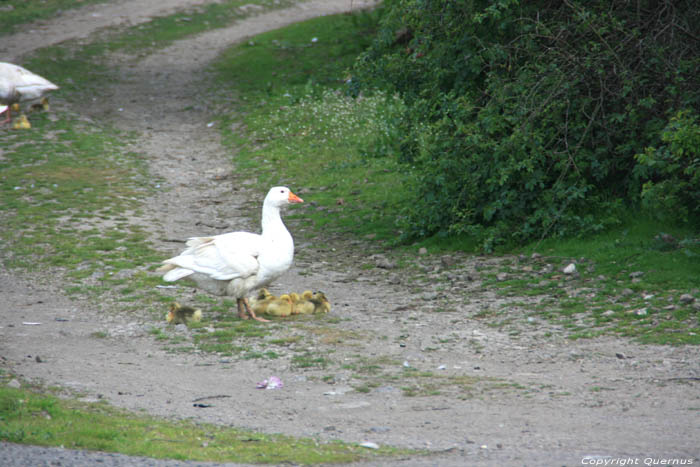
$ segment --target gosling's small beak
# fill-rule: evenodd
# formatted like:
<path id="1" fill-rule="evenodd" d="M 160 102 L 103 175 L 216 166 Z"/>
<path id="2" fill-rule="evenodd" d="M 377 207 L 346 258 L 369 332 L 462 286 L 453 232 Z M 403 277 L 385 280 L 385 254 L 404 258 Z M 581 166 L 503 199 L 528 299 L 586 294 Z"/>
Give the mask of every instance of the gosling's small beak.
<path id="1" fill-rule="evenodd" d="M 288 201 L 290 203 L 303 203 L 303 200 L 292 192 L 291 191 L 289 192 Z"/>

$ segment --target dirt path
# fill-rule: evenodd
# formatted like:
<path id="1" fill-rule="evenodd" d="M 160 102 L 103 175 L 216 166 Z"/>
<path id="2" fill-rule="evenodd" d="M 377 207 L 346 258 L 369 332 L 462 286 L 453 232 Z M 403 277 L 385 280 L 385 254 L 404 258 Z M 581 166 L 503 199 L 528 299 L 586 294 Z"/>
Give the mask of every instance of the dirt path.
<path id="1" fill-rule="evenodd" d="M 38 48 L 54 45 L 70 39 L 85 38 L 95 31 L 109 27 L 128 25 L 135 25 L 150 21 L 154 17 L 167 15 L 184 8 L 208 3 L 208 0 L 167 0 L 155 1 L 119 0 L 102 4 L 88 5 L 82 8 L 65 11 L 54 18 L 37 22 L 11 36 L 3 37 L 0 41 L 0 55 L 3 61 L 16 62 L 24 55 Z"/>
<path id="2" fill-rule="evenodd" d="M 147 333 L 154 324 L 132 316 L 105 313 L 88 303 L 71 301 L 59 294 L 59 285 L 0 273 L 0 349 L 4 365 L 23 377 L 80 391 L 89 399 L 103 398 L 115 405 L 169 417 L 184 418 L 295 435 L 433 449 L 437 457 L 396 461 L 396 465 L 579 465 L 586 455 L 646 458 L 698 459 L 700 393 L 697 384 L 700 368 L 696 349 L 641 346 L 619 339 L 569 340 L 541 335 L 547 325 L 525 328 L 517 335 L 492 327 L 477 315 L 486 307 L 496 308 L 508 302 L 482 289 L 478 269 L 498 260 L 461 255 L 458 269 L 442 270 L 439 258 L 420 257 L 428 279 L 418 287 L 398 270 L 364 269 L 360 266 L 373 261 L 359 242 L 338 244 L 336 251 L 319 250 L 312 244 L 298 245 L 295 266 L 275 285 L 274 290 L 322 289 L 333 300 L 333 315 L 342 318 L 338 331 L 354 337 L 329 343 L 320 340 L 303 350 L 329 355 L 337 365 L 327 369 L 300 369 L 291 364 L 291 354 L 274 360 L 224 358 L 204 353 L 171 354 Z M 221 177 L 232 172 L 231 155 L 219 144 L 218 129 L 206 127 L 210 110 L 197 97 L 208 92 L 200 70 L 224 48 L 249 36 L 314 16 L 349 9 L 349 0 L 315 0 L 291 9 L 262 14 L 233 26 L 186 39 L 146 57 L 115 57 L 121 68 L 118 82 L 90 107 L 70 104 L 74 110 L 140 133 L 137 150 L 147 155 L 153 176 L 165 180 L 161 191 L 148 202 L 143 218 L 132 220 L 148 227 L 156 247 L 170 254 L 180 247 L 162 240 L 258 227 L 240 213 L 259 209 L 259 194 L 245 187 L 243 176 Z M 117 2 L 68 13 L 42 26 L 41 45 L 59 43 L 74 32 L 81 35 L 117 21 L 128 24 L 200 2 L 176 0 L 168 2 Z M 369 392 L 355 391 L 357 372 L 342 363 L 375 362 L 399 374 L 405 365 L 435 375 L 433 392 L 406 396 L 406 382 L 376 379 Z M 255 383 L 273 374 L 281 377 L 286 387 L 277 391 L 255 390 Z M 17 56 L 29 51 L 23 33 L 2 40 Z M 193 408 L 193 398 L 228 394 L 209 409 Z M 447 302 L 458 312 L 439 312 L 440 304 Z M 187 288 L 171 292 L 186 302 Z M 87 17 L 110 19 L 84 26 Z M 92 336 L 99 331 L 109 336 L 103 340 Z"/>

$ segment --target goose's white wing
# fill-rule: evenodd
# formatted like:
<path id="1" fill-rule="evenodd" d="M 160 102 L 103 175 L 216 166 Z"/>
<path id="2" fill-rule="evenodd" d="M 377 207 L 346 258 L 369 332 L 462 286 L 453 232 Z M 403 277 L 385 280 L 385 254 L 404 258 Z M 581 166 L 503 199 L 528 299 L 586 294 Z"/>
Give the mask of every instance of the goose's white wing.
<path id="1" fill-rule="evenodd" d="M 230 280 L 238 278 L 245 278 L 256 274 L 259 268 L 258 258 L 263 243 L 261 235 L 244 232 L 236 232 L 210 237 L 192 237 L 187 242 L 188 248 L 178 256 L 164 261 L 165 264 L 176 266 L 163 277 L 167 281 L 173 281 L 196 272 L 204 274 L 216 280 Z"/>
<path id="2" fill-rule="evenodd" d="M 22 100 L 33 100 L 42 97 L 46 92 L 58 89 L 56 85 L 41 76 L 31 72 L 20 66 L 5 62 L 0 62 L 0 77 L 5 79 L 13 85 L 15 89 L 20 95 Z"/>

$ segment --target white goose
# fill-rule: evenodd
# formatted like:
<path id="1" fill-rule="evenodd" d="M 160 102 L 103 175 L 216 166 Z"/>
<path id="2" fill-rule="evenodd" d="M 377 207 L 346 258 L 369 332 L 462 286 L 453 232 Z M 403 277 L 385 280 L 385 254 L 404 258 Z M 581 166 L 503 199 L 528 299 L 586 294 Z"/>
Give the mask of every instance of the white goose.
<path id="1" fill-rule="evenodd" d="M 18 65 L 0 61 L 0 112 L 7 111 L 7 118 L 0 123 L 6 123 L 10 121 L 12 104 L 40 99 L 48 92 L 59 88 L 57 86 L 44 78 Z"/>
<path id="2" fill-rule="evenodd" d="M 164 261 L 158 271 L 164 273 L 163 280 L 170 282 L 183 278 L 191 280 L 200 288 L 212 294 L 236 297 L 239 316 L 244 319 L 248 319 L 248 315 L 257 321 L 268 321 L 256 316 L 250 306 L 246 297 L 249 292 L 265 286 L 288 270 L 292 263 L 294 251 L 293 238 L 280 218 L 280 208 L 292 203 L 300 203 L 304 201 L 285 187 L 272 187 L 265 198 L 262 210 L 262 235 L 246 232 L 234 232 L 208 237 L 192 237 L 186 242 L 187 248 L 180 255 Z"/>

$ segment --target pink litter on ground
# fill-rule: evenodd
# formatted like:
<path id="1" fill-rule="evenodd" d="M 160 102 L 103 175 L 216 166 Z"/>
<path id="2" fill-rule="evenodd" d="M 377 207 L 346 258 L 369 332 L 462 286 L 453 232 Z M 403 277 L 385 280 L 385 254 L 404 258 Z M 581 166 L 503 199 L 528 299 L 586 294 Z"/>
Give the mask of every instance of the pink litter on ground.
<path id="1" fill-rule="evenodd" d="M 256 384 L 256 388 L 261 389 L 278 389 L 283 387 L 283 383 L 279 377 L 275 376 L 271 376 L 270 378 Z"/>

